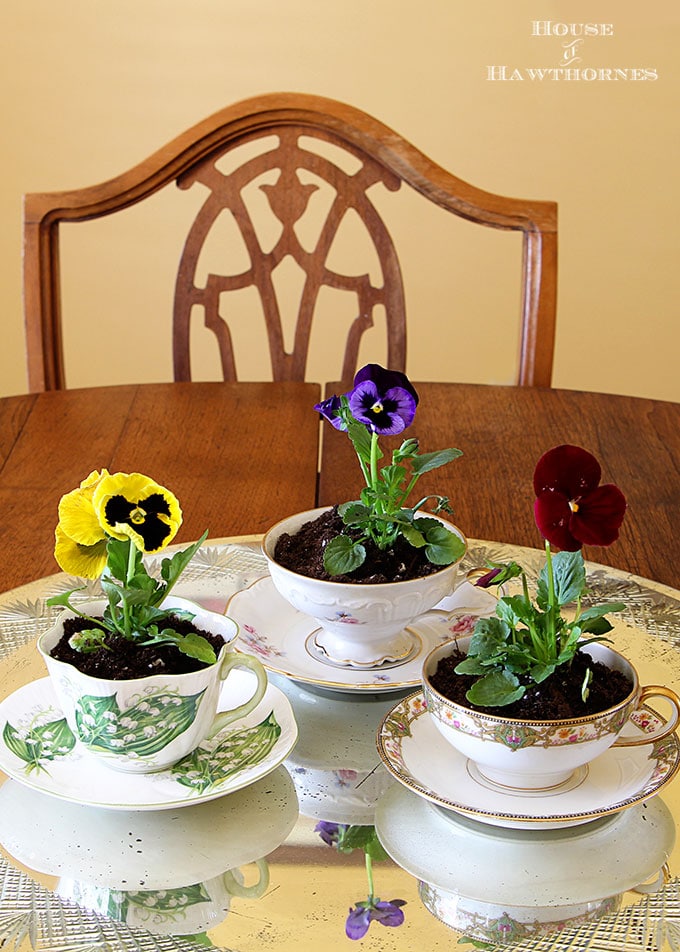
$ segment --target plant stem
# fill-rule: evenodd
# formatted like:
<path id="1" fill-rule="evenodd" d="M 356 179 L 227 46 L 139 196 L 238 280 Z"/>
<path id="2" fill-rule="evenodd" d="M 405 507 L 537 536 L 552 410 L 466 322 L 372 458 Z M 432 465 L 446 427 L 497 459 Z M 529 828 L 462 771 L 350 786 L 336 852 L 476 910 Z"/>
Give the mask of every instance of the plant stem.
<path id="1" fill-rule="evenodd" d="M 377 491 L 379 483 L 378 463 L 379 457 L 379 444 L 377 431 L 373 430 L 371 434 L 370 463 L 370 487 L 375 495 L 374 509 L 380 515 L 384 514 L 384 509 L 382 501 L 379 497 Z M 375 539 L 380 549 L 385 549 L 387 545 L 386 531 L 384 525 L 380 522 L 379 531 L 379 538 Z"/>
<path id="2" fill-rule="evenodd" d="M 548 585 L 548 603 L 547 634 L 555 659 L 557 656 L 555 613 L 557 608 L 554 581 L 554 577 L 550 543 L 545 539 L 546 562 Z"/>
<path id="3" fill-rule="evenodd" d="M 372 903 L 374 898 L 374 887 L 371 855 L 367 852 L 365 852 L 365 865 L 368 883 L 368 897 L 370 902 Z"/>
<path id="4" fill-rule="evenodd" d="M 128 557 L 126 573 L 126 588 L 129 588 L 130 584 L 135 572 L 136 556 L 136 549 L 132 540 L 128 538 Z M 127 639 L 131 639 L 131 628 L 130 607 L 128 603 L 128 599 L 123 597 L 123 615 L 124 635 Z"/>

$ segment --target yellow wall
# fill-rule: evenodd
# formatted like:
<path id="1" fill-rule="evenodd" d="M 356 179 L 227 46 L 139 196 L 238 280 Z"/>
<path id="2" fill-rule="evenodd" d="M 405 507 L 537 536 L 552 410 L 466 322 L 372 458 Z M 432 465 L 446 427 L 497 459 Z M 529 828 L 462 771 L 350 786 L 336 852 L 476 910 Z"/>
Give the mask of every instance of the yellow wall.
<path id="1" fill-rule="evenodd" d="M 678 96 L 677 51 L 680 47 L 680 13 L 674 0 L 418 0 L 92 0 L 23 0 L 1 5 L 0 22 L 2 86 L 3 174 L 0 183 L 0 243 L 3 346 L 0 350 L 0 395 L 25 391 L 20 254 L 21 193 L 86 186 L 120 173 L 204 116 L 237 99 L 277 89 L 312 92 L 349 102 L 380 118 L 456 174 L 494 192 L 560 202 L 560 278 L 554 385 L 678 400 L 677 325 L 680 273 L 678 265 Z M 108 220 L 74 228 L 64 243 L 69 385 L 170 378 L 169 311 L 182 219 L 159 195 L 160 236 L 134 210 L 129 225 Z M 518 236 L 485 230 L 481 240 L 466 223 L 430 225 L 406 196 L 392 228 L 403 254 L 410 322 L 408 373 L 417 378 L 510 382 L 514 370 L 514 336 L 508 325 L 517 308 L 514 268 L 519 260 Z M 653 69 L 656 80 L 530 80 L 529 67 L 561 67 L 569 37 L 532 36 L 532 21 L 612 23 L 613 36 L 588 36 L 573 49 L 580 68 Z M 489 80 L 490 65 L 524 79 Z M 122 273 L 137 261 L 141 268 L 125 291 Z M 127 259 L 113 251 L 118 238 L 125 244 Z M 450 327 L 457 316 L 464 322 L 460 333 Z M 266 377 L 265 363 L 249 375 Z M 445 239 L 447 254 L 433 251 Z M 85 239 L 74 232 L 94 228 Z"/>

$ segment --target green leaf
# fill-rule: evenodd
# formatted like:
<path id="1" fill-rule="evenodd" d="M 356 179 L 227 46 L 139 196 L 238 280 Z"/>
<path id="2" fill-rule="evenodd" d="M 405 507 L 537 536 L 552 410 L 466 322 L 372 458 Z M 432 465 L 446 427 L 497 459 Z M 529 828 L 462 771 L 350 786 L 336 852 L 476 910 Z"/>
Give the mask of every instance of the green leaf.
<path id="1" fill-rule="evenodd" d="M 511 628 L 500 618 L 493 616 L 489 618 L 481 618 L 477 620 L 475 626 L 468 650 L 468 656 L 475 656 L 481 659 L 492 657 L 497 654 L 499 648 L 504 648 L 510 635 Z"/>
<path id="2" fill-rule="evenodd" d="M 91 629 L 83 629 L 74 633 L 69 639 L 68 643 L 76 651 L 87 654 L 106 647 L 105 641 L 107 632 L 97 628 Z"/>
<path id="3" fill-rule="evenodd" d="M 204 542 L 208 535 L 207 529 L 198 540 L 185 549 L 177 553 L 170 558 L 163 558 L 161 565 L 161 578 L 166 582 L 168 587 L 173 585 L 187 566 L 197 551 Z M 163 597 L 165 594 L 165 590 L 163 590 Z"/>
<path id="4" fill-rule="evenodd" d="M 599 638 L 612 630 L 614 626 L 605 618 L 596 618 L 581 624 L 581 632 L 594 635 Z"/>
<path id="5" fill-rule="evenodd" d="M 134 554 L 135 572 L 142 563 L 142 554 L 134 546 L 131 540 L 121 540 L 110 537 L 107 543 L 107 571 L 112 577 L 122 581 L 126 579 L 128 567 L 128 555 L 130 546 L 134 549 Z"/>
<path id="6" fill-rule="evenodd" d="M 506 706 L 521 698 L 525 694 L 525 689 L 513 673 L 505 671 L 493 671 L 473 684 L 466 694 L 467 699 L 472 703 L 481 706 Z"/>
<path id="7" fill-rule="evenodd" d="M 350 417 L 348 424 L 348 434 L 357 455 L 365 464 L 369 464 L 371 453 L 371 434 L 367 426 Z M 378 448 L 378 459 L 382 458 L 382 453 Z"/>
<path id="8" fill-rule="evenodd" d="M 487 673 L 487 669 L 478 657 L 472 657 L 468 656 L 454 668 L 455 674 L 480 675 L 484 675 Z"/>
<path id="9" fill-rule="evenodd" d="M 598 635 L 603 635 L 612 630 L 612 624 L 603 616 L 610 612 L 617 612 L 622 611 L 625 607 L 624 603 L 616 602 L 609 602 L 597 606 L 593 606 L 583 611 L 579 617 L 578 621 L 582 631 L 588 633 Z"/>
<path id="10" fill-rule="evenodd" d="M 402 525 L 400 529 L 402 535 L 410 545 L 416 548 L 423 548 L 426 544 L 426 540 L 424 535 L 412 525 Z"/>
<path id="11" fill-rule="evenodd" d="M 229 778 L 259 763 L 269 755 L 281 734 L 281 728 L 277 723 L 273 710 L 260 724 L 240 730 L 226 730 L 217 735 L 220 740 L 216 746 L 199 747 L 182 759 L 170 769 L 173 776 L 179 783 L 199 793 L 215 787 Z"/>
<path id="12" fill-rule="evenodd" d="M 555 592 L 557 603 L 560 607 L 576 600 L 584 593 L 586 585 L 586 572 L 582 552 L 579 550 L 575 552 L 561 551 L 552 556 L 553 572 Z M 541 576 L 547 587 L 547 566 L 544 566 L 541 572 Z"/>
<path id="13" fill-rule="evenodd" d="M 427 544 L 424 552 L 430 562 L 437 565 L 448 565 L 462 558 L 465 552 L 465 543 L 458 535 L 452 532 L 436 519 L 424 518 L 419 518 L 414 521 L 415 528 L 424 533 Z"/>
<path id="14" fill-rule="evenodd" d="M 366 555 L 365 547 L 360 542 L 356 542 L 346 535 L 341 534 L 330 541 L 326 547 L 323 560 L 327 572 L 332 575 L 336 575 L 348 573 L 356 569 L 365 561 Z"/>
<path id="15" fill-rule="evenodd" d="M 180 652 L 187 656 L 198 660 L 208 664 L 212 664 L 217 660 L 215 652 L 211 644 L 203 637 L 195 633 L 190 633 L 179 638 L 175 643 Z"/>
<path id="16" fill-rule="evenodd" d="M 553 674 L 556 669 L 556 664 L 552 663 L 547 663 L 543 664 L 538 664 L 531 668 L 530 675 L 535 683 L 540 683 L 545 680 L 551 675 Z"/>
<path id="17" fill-rule="evenodd" d="M 529 626 L 534 623 L 535 615 L 535 610 L 531 604 L 524 595 L 519 594 L 514 596 L 504 596 L 500 598 L 496 607 L 497 616 L 506 621 L 511 628 L 516 627 L 520 622 Z"/>
<path id="18" fill-rule="evenodd" d="M 419 476 L 434 469 L 438 468 L 449 463 L 463 455 L 461 450 L 453 448 L 449 448 L 443 450 L 422 454 L 412 459 L 411 465 L 413 472 Z"/>
<path id="19" fill-rule="evenodd" d="M 70 598 L 75 592 L 84 590 L 85 586 L 81 586 L 63 593 L 49 597 L 46 601 L 46 606 L 63 606 L 71 609 Z"/>
<path id="20" fill-rule="evenodd" d="M 357 501 L 353 501 L 338 505 L 338 513 L 346 526 L 363 526 L 370 518 L 371 512 L 367 506 Z"/>
<path id="21" fill-rule="evenodd" d="M 399 448 L 393 451 L 392 458 L 393 463 L 397 463 L 404 459 L 409 459 L 415 457 L 418 453 L 419 441 L 415 438 L 410 438 L 402 442 Z"/>

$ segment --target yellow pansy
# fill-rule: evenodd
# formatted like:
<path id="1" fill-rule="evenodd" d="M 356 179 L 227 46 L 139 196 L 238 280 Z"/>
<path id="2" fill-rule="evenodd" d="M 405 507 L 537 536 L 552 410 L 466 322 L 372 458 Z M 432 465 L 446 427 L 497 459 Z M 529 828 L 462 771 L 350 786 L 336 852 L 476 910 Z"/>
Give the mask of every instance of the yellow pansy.
<path id="1" fill-rule="evenodd" d="M 107 540 L 102 532 L 102 539 L 91 545 L 85 545 L 76 541 L 67 534 L 60 523 L 55 529 L 55 558 L 61 569 L 69 574 L 77 576 L 81 578 L 94 579 L 99 577 L 105 568 L 107 560 Z"/>
<path id="2" fill-rule="evenodd" d="M 93 505 L 98 521 L 106 533 L 120 540 L 131 539 L 136 547 L 143 552 L 154 553 L 165 547 L 174 537 L 182 523 L 182 515 L 178 500 L 171 492 L 140 473 L 117 473 L 103 477 L 94 488 Z"/>
<path id="3" fill-rule="evenodd" d="M 92 500 L 94 491 L 102 479 L 110 475 L 106 469 L 92 471 L 81 483 L 80 487 L 64 495 L 61 499 L 59 505 L 59 521 L 64 533 L 78 544 L 86 546 L 91 546 L 106 538 L 104 530 L 100 523 L 94 508 Z"/>

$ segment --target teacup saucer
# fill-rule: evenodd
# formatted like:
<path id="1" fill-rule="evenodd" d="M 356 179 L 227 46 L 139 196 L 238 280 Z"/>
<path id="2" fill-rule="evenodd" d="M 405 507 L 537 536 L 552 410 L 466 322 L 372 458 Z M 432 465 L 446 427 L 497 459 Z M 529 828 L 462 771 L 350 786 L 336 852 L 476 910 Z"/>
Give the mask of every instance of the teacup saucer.
<path id="1" fill-rule="evenodd" d="M 295 681 L 341 692 L 387 692 L 407 689 L 420 684 L 423 659 L 433 647 L 458 635 L 470 634 L 477 618 L 493 614 L 497 601 L 489 593 L 466 582 L 408 627 L 414 647 L 403 661 L 384 663 L 378 666 L 356 668 L 331 662 L 315 644 L 315 636 L 319 629 L 314 620 L 291 606 L 277 591 L 270 577 L 263 577 L 246 589 L 233 595 L 225 612 L 239 625 L 238 651 L 258 657 L 264 666 Z"/>
<path id="2" fill-rule="evenodd" d="M 675 840 L 675 825 L 671 811 L 659 796 L 648 804 L 634 804 L 631 809 L 565 830 L 532 831 L 492 827 L 437 808 L 398 783 L 393 785 L 376 806 L 375 825 L 383 846 L 397 864 L 418 879 L 462 897 L 473 898 L 480 902 L 513 906 L 552 907 L 607 898 L 630 889 L 656 876 L 671 854 Z"/>
<path id="3" fill-rule="evenodd" d="M 443 738 L 428 714 L 422 691 L 402 699 L 386 714 L 378 733 L 378 751 L 387 768 L 399 782 L 440 807 L 494 826 L 547 830 L 579 824 L 622 811 L 653 796 L 674 777 L 680 766 L 680 743 L 675 733 L 659 742 L 633 747 L 613 747 L 584 767 L 575 783 L 568 783 L 548 791 L 511 791 L 488 781 L 457 751 Z M 645 708 L 646 722 L 664 723 L 650 708 Z M 643 733 L 632 721 L 628 730 Z"/>
<path id="4" fill-rule="evenodd" d="M 0 703 L 0 769 L 17 781 L 43 793 L 76 803 L 117 810 L 160 810 L 206 802 L 248 786 L 273 771 L 289 754 L 297 739 L 297 727 L 290 703 L 279 689 L 270 683 L 261 702 L 249 715 L 234 722 L 172 768 L 148 774 L 130 774 L 114 770 L 99 761 L 78 744 L 67 726 L 48 677 L 30 683 L 18 689 Z M 252 751 L 247 747 L 241 762 L 220 748 L 221 742 L 235 733 L 258 726 L 263 740 L 261 755 L 254 764 Z M 220 709 L 234 706 L 251 695 L 254 675 L 234 668 L 228 677 L 229 703 L 220 703 Z M 281 729 L 276 737 L 276 725 Z"/>

